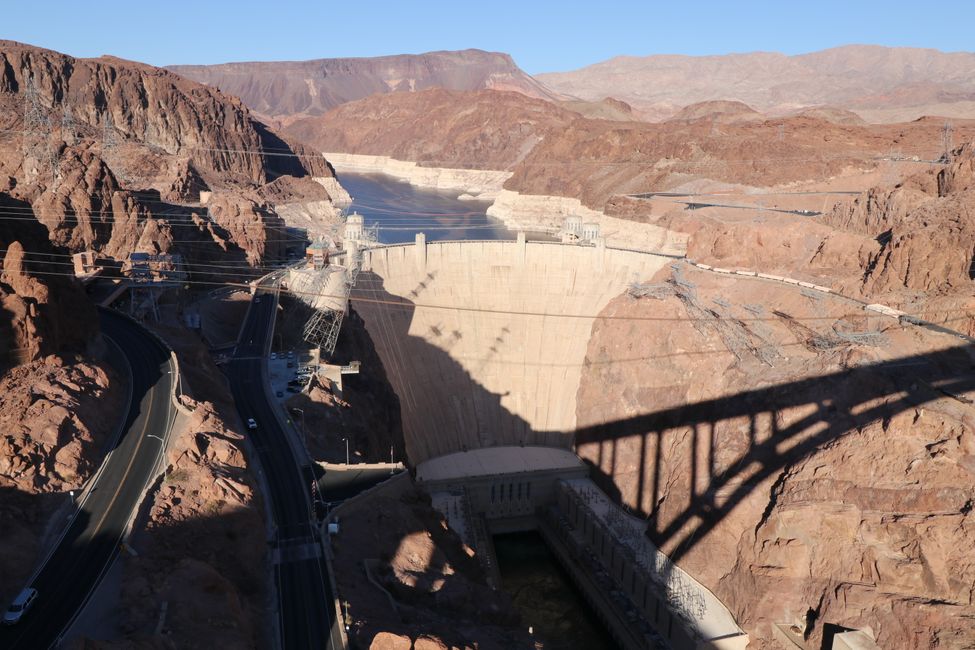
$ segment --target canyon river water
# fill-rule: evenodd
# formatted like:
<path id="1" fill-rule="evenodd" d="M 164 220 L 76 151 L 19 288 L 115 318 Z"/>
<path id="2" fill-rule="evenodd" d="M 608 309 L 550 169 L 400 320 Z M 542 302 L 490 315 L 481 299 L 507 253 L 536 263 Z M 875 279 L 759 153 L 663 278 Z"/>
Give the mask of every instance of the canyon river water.
<path id="1" fill-rule="evenodd" d="M 378 241 L 387 244 L 414 242 L 416 232 L 425 232 L 428 241 L 443 240 L 516 240 L 517 233 L 505 227 L 501 221 L 485 215 L 490 203 L 485 201 L 462 201 L 457 198 L 457 193 L 419 188 L 389 176 L 374 174 L 342 173 L 339 180 L 353 198 L 351 209 L 363 215 L 366 226 L 378 226 Z M 542 238 L 531 234 L 532 239 Z"/>
<path id="2" fill-rule="evenodd" d="M 515 606 L 521 615 L 524 627 L 531 626 L 546 650 L 573 650 L 579 648 L 590 650 L 610 650 L 616 647 L 599 621 L 588 608 L 569 578 L 539 534 L 535 532 L 498 535 L 494 540 L 503 589 L 513 600 Z"/>

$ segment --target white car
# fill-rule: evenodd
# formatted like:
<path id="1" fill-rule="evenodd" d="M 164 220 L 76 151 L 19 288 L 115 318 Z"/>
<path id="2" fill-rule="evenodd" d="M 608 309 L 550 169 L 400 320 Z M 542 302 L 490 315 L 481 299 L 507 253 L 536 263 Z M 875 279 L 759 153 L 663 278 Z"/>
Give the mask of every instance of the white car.
<path id="1" fill-rule="evenodd" d="M 271 361 L 272 360 L 276 360 L 277 358 L 277 354 L 273 352 L 272 352 L 270 356 Z"/>
<path id="2" fill-rule="evenodd" d="M 252 430 L 257 428 L 257 424 L 255 420 L 252 418 L 248 418 L 247 420 L 247 424 L 248 428 Z"/>
<path id="3" fill-rule="evenodd" d="M 14 600 L 3 616 L 3 625 L 13 625 L 19 622 L 33 604 L 37 597 L 38 593 L 34 588 L 24 588 Z"/>

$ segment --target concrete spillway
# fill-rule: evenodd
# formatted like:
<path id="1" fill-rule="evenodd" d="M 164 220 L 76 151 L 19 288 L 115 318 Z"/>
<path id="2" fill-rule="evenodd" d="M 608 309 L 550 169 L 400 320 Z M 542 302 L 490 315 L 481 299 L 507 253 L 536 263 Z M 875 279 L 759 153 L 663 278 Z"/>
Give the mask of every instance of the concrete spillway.
<path id="1" fill-rule="evenodd" d="M 374 249 L 363 252 L 362 269 L 352 295 L 353 306 L 361 314 L 400 401 L 407 452 L 413 465 L 448 453 L 502 445 L 538 445 L 570 448 L 576 423 L 576 396 L 594 317 L 631 282 L 645 280 L 670 261 L 667 257 L 632 251 L 541 242 L 425 242 L 420 235 L 415 244 Z"/>

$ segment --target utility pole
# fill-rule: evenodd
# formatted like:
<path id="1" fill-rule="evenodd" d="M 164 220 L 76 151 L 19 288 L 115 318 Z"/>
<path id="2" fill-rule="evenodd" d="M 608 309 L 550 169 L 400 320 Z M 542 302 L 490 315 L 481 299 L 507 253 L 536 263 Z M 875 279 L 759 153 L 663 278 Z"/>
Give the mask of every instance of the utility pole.
<path id="1" fill-rule="evenodd" d="M 953 145 L 953 125 L 950 121 L 946 121 L 942 128 L 942 155 L 941 162 L 948 163 L 951 161 L 951 153 Z"/>

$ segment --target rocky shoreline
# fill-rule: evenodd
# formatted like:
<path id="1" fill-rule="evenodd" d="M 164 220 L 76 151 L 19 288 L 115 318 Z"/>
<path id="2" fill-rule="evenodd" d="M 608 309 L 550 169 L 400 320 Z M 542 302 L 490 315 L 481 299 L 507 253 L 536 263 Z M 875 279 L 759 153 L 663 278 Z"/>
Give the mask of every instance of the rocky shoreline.
<path id="1" fill-rule="evenodd" d="M 389 175 L 419 187 L 433 189 L 457 191 L 471 199 L 484 200 L 494 200 L 501 191 L 504 183 L 513 174 L 509 171 L 422 167 L 415 162 L 398 160 L 387 156 L 381 156 L 341 153 L 323 153 L 337 172 L 364 173 L 379 173 Z"/>

